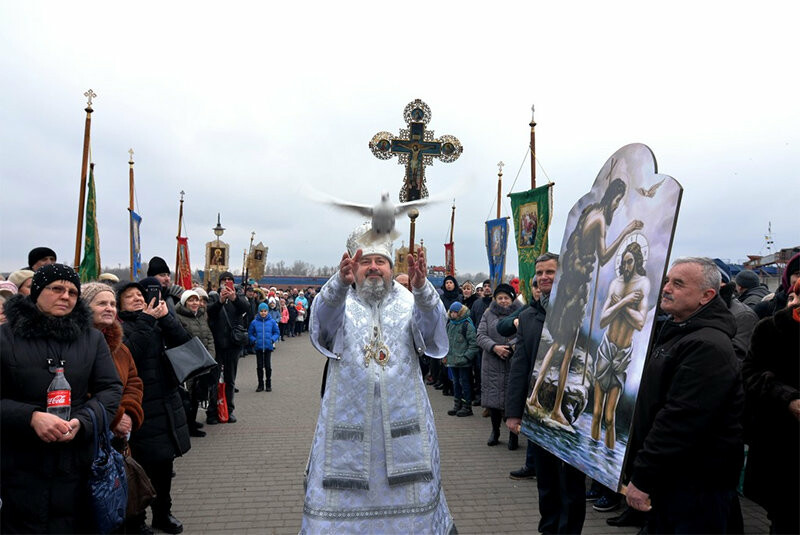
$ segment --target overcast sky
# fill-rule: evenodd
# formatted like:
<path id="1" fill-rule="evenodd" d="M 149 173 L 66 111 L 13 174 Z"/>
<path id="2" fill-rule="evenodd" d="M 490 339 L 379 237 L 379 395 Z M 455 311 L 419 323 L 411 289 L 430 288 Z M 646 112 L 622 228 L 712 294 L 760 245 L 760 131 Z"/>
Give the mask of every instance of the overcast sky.
<path id="1" fill-rule="evenodd" d="M 626 143 L 643 142 L 655 152 L 659 172 L 674 177 L 685 187 L 672 256 L 705 255 L 734 260 L 765 251 L 764 236 L 771 221 L 776 248 L 798 245 L 800 111 L 796 37 L 797 3 L 652 2 L 421 2 L 182 3 L 174 2 L 96 3 L 6 1 L 0 4 L 0 120 L 0 177 L 4 199 L 0 211 L 0 271 L 24 267 L 29 249 L 44 244 L 58 251 L 59 261 L 73 262 L 86 90 L 96 91 L 91 133 L 103 265 L 128 265 L 128 148 L 135 149 L 137 209 L 142 216 L 142 256 L 162 255 L 173 268 L 180 190 L 185 190 L 185 220 L 193 268 L 202 267 L 205 244 L 220 212 L 237 269 L 252 232 L 269 247 L 268 262 L 303 260 L 319 266 L 338 264 L 347 235 L 360 220 L 303 198 L 300 184 L 357 202 L 373 204 L 384 190 L 397 197 L 404 167 L 373 157 L 367 142 L 379 131 L 400 132 L 404 105 L 419 97 L 431 107 L 434 134 L 454 134 L 465 147 L 459 160 L 426 168 L 430 193 L 456 188 L 456 267 L 461 271 L 486 271 L 483 222 L 495 213 L 497 161 L 505 161 L 502 215 L 510 215 L 507 194 L 527 153 L 531 104 L 536 104 L 538 182 L 555 181 L 551 250 L 559 250 L 569 208 L 588 190 L 607 158 Z M 416 231 L 429 248 L 429 263 L 442 265 L 450 218 L 450 203 L 423 209 Z M 513 191 L 529 188 L 529 164 L 525 162 Z M 516 273 L 516 253 L 510 245 L 508 272 Z"/>

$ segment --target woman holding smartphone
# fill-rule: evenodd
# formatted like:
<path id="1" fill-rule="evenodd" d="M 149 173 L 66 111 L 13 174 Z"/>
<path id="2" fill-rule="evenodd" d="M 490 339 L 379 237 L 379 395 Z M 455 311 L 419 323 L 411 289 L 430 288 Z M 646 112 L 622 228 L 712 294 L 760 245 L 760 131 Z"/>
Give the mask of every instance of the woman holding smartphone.
<path id="1" fill-rule="evenodd" d="M 133 358 L 144 388 L 142 404 L 144 419 L 140 429 L 132 433 L 129 443 L 133 457 L 141 464 L 153 484 L 157 494 L 152 504 L 153 518 L 152 527 L 168 533 L 181 533 L 184 527 L 171 513 L 171 485 L 174 459 L 190 450 L 189 430 L 182 400 L 178 390 L 179 386 L 164 349 L 179 346 L 191 338 L 175 317 L 168 313 L 166 302 L 153 296 L 150 302 L 145 301 L 146 289 L 159 281 L 154 278 L 146 278 L 139 282 L 127 282 L 118 287 L 119 318 L 123 329 L 123 342 L 128 348 Z M 130 529 L 139 532 L 146 532 L 146 512 L 131 520 Z"/>

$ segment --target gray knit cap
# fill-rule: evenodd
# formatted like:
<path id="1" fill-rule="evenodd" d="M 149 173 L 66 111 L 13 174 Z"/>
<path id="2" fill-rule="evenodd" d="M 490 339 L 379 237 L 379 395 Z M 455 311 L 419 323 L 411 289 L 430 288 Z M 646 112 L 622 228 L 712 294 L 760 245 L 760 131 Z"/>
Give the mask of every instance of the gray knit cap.
<path id="1" fill-rule="evenodd" d="M 750 289 L 754 288 L 760 284 L 760 280 L 757 274 L 750 270 L 741 270 L 736 276 L 735 280 L 738 285 L 746 289 Z"/>

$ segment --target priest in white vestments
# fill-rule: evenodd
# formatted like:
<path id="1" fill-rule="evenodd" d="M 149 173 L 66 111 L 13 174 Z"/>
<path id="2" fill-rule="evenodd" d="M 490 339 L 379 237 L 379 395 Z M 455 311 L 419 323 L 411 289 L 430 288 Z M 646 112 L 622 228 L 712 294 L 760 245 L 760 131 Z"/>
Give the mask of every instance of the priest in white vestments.
<path id="1" fill-rule="evenodd" d="M 450 534 L 456 532 L 442 489 L 438 442 L 431 406 L 424 385 L 418 359 L 421 354 L 443 359 L 448 349 L 445 310 L 433 285 L 427 280 L 424 254 L 415 260 L 409 255 L 408 269 L 412 292 L 392 280 L 392 246 L 390 237 L 369 240 L 369 225 L 358 228 L 349 239 L 337 273 L 325 284 L 313 303 L 310 328 L 312 344 L 329 360 L 325 389 L 306 474 L 306 489 L 301 534 L 342 533 L 417 533 Z"/>

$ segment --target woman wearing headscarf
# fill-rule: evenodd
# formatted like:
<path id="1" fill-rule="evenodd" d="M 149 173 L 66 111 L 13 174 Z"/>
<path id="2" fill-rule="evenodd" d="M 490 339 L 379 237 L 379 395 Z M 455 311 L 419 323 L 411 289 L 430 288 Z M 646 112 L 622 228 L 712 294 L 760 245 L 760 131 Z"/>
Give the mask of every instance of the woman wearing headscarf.
<path id="1" fill-rule="evenodd" d="M 453 395 L 453 384 L 449 377 L 447 369 L 439 359 L 431 359 L 430 366 L 430 372 L 434 382 L 434 389 L 441 389 L 444 395 Z M 449 311 L 451 305 L 455 302 L 461 302 L 462 297 L 458 283 L 455 277 L 448 275 L 445 278 L 439 291 L 441 300 L 444 306 L 445 311 Z"/>
<path id="2" fill-rule="evenodd" d="M 140 429 L 131 435 L 130 446 L 132 455 L 142 466 L 153 484 L 157 495 L 151 505 L 153 512 L 152 527 L 168 533 L 181 533 L 184 527 L 171 513 L 171 485 L 174 459 L 190 450 L 189 432 L 182 400 L 178 391 L 179 385 L 165 352 L 165 348 L 172 348 L 187 342 L 191 338 L 175 317 L 169 313 L 166 302 L 162 300 L 145 303 L 144 288 L 158 284 L 156 278 L 146 278 L 139 282 L 122 283 L 118 288 L 117 299 L 124 334 L 123 341 L 130 351 L 144 385 L 143 407 L 144 422 Z M 147 532 L 145 512 L 130 521 L 129 529 L 141 532 Z"/>
<path id="3" fill-rule="evenodd" d="M 513 351 L 512 347 L 516 340 L 516 335 L 509 337 L 500 335 L 497 330 L 498 322 L 522 307 L 515 299 L 517 294 L 510 285 L 501 282 L 495 290 L 493 300 L 482 317 L 477 332 L 477 341 L 482 350 L 481 381 L 481 405 L 490 410 L 492 430 L 487 445 L 494 446 L 499 443 L 500 426 L 504 410 L 506 385 L 510 368 L 510 361 Z M 514 451 L 518 446 L 518 435 L 509 432 L 508 448 Z"/>
<path id="4" fill-rule="evenodd" d="M 67 533 L 96 531 L 86 489 L 94 446 L 94 429 L 89 411 L 99 415 L 105 409 L 107 422 L 115 417 L 120 401 L 122 387 L 108 347 L 101 333 L 92 328 L 92 316 L 87 306 L 79 299 L 81 288 L 79 277 L 72 268 L 61 264 L 48 264 L 36 271 L 32 279 L 30 296 L 16 295 L 6 303 L 5 312 L 9 322 L 0 326 L 0 496 L 0 533 Z M 58 369 L 62 369 L 70 387 L 71 408 L 68 421 L 47 412 L 48 388 Z"/>

